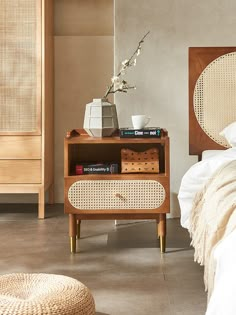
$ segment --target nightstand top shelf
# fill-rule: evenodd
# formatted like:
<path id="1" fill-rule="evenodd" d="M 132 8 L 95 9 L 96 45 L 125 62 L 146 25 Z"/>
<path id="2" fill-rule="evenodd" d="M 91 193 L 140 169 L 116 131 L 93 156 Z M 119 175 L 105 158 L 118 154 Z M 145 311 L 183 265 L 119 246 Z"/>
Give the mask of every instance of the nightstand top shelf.
<path id="1" fill-rule="evenodd" d="M 163 130 L 163 134 L 160 138 L 156 137 L 148 137 L 142 138 L 136 137 L 138 138 L 132 137 L 128 138 L 121 138 L 117 135 L 109 137 L 101 137 L 103 138 L 89 136 L 83 129 L 75 129 L 68 132 L 65 138 L 65 142 L 69 144 L 84 143 L 93 143 L 98 144 L 103 143 L 101 144 L 108 143 L 106 144 L 113 143 L 148 143 L 164 143 L 168 138 L 168 133 L 164 128 Z"/>

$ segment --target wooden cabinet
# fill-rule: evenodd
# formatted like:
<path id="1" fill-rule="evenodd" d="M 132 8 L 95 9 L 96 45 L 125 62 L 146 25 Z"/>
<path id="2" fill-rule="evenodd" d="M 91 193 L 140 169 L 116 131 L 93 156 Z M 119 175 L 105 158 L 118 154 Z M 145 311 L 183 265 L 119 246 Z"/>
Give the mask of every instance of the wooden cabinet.
<path id="1" fill-rule="evenodd" d="M 45 191 L 50 188 L 49 201 L 53 202 L 53 84 L 53 0 L 16 0 L 12 1 L 2 0 L 0 4 L 0 127 L 0 141 L 1 145 L 0 156 L 0 193 L 38 193 L 39 208 L 38 213 L 39 218 L 44 218 Z"/>
<path id="2" fill-rule="evenodd" d="M 76 236 L 79 237 L 80 231 L 80 222 L 84 219 L 157 219 L 157 233 L 160 238 L 160 243 L 161 251 L 165 252 L 166 228 L 166 214 L 170 211 L 169 168 L 169 138 L 167 132 L 163 130 L 163 134 L 161 138 L 128 138 L 112 137 L 96 138 L 88 136 L 82 131 L 79 132 L 73 131 L 65 138 L 64 153 L 64 158 L 65 190 L 64 194 L 65 208 L 65 213 L 69 214 L 69 234 L 71 242 L 71 251 L 76 252 Z M 121 164 L 121 148 L 133 150 L 137 152 L 143 152 L 151 148 L 157 148 L 159 155 L 159 173 L 132 173 L 104 174 L 75 175 L 76 164 L 98 162 L 116 163 Z"/>

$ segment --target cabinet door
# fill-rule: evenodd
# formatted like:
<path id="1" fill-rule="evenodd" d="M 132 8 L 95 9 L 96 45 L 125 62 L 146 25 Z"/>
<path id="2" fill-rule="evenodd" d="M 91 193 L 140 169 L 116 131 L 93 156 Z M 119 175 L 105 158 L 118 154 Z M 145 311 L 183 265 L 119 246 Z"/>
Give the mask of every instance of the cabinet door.
<path id="1" fill-rule="evenodd" d="M 41 134 L 41 0 L 1 0 L 0 3 L 0 134 Z"/>

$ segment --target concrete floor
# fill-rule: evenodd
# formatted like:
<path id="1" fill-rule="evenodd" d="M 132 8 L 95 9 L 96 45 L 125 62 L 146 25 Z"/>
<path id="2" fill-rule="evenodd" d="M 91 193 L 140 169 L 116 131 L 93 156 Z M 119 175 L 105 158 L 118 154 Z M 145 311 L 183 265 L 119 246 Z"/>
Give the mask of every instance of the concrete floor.
<path id="1" fill-rule="evenodd" d="M 114 226 L 114 221 L 83 221 L 81 227 L 81 239 L 79 243 L 78 253 L 72 255 L 69 250 L 68 227 L 68 218 L 63 212 L 63 205 L 47 206 L 46 212 L 47 218 L 43 220 L 37 220 L 37 206 L 28 204 L 24 205 L 6 205 L 0 204 L 0 274 L 20 272 L 35 273 L 41 272 L 66 275 L 77 279 L 85 284 L 89 288 L 95 299 L 97 315 L 193 315 L 204 315 L 206 307 L 206 295 L 204 291 L 202 267 L 193 262 L 193 250 L 189 245 L 190 241 L 188 232 L 179 226 L 179 219 L 168 219 L 167 224 L 168 233 L 167 242 L 167 252 L 161 255 L 155 232 L 155 222 L 150 221 L 134 223 L 126 225 Z"/>

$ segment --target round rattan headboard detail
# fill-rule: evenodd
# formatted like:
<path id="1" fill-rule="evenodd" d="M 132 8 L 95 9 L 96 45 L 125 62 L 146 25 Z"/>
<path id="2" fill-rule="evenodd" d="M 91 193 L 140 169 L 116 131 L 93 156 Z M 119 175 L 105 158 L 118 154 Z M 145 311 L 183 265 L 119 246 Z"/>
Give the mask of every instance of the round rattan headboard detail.
<path id="1" fill-rule="evenodd" d="M 210 63 L 208 65 L 203 71 L 199 77 L 194 88 L 193 103 L 194 113 L 199 124 L 205 133 L 214 141 L 220 145 L 228 147 L 226 140 L 218 133 L 231 122 L 236 121 L 236 52 L 232 52 L 223 55 L 217 58 Z"/>

